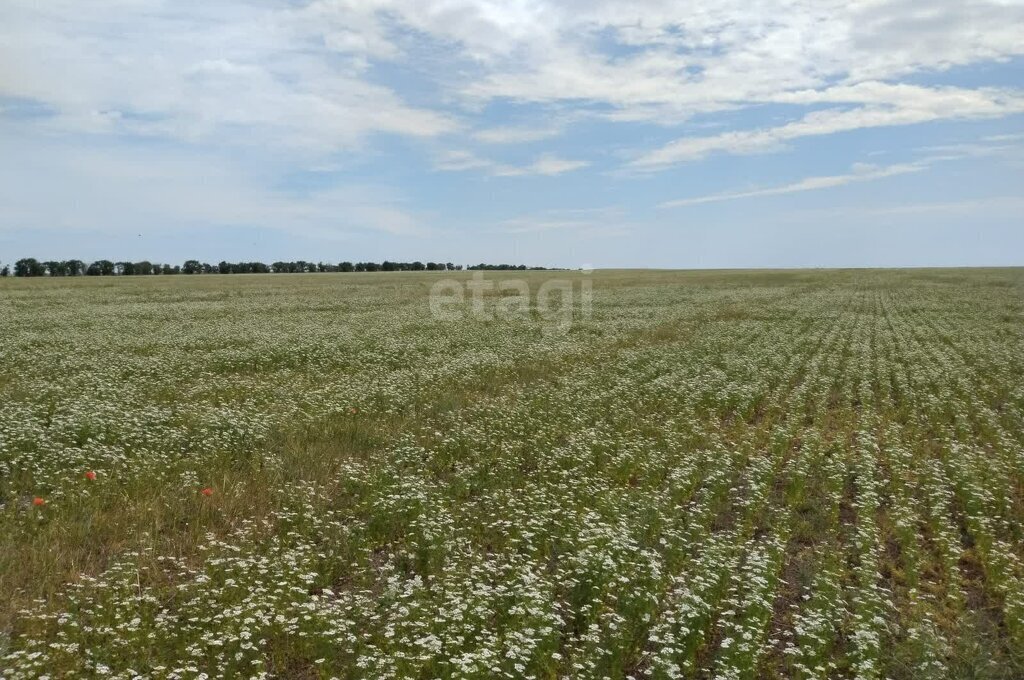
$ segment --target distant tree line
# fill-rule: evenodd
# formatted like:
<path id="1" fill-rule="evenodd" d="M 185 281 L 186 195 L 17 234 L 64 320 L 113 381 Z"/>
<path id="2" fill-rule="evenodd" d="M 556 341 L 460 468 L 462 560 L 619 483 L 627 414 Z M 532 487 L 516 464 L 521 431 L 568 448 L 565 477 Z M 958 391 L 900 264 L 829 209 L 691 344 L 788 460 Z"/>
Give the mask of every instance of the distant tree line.
<path id="1" fill-rule="evenodd" d="M 469 265 L 465 268 L 468 270 L 501 271 L 520 270 L 547 270 L 550 268 L 540 267 L 528 267 L 524 265 L 496 264 L 498 265 L 481 263 L 476 265 Z"/>
<path id="2" fill-rule="evenodd" d="M 451 271 L 474 270 L 498 271 L 521 270 L 544 270 L 544 267 L 529 267 L 522 265 L 498 264 L 457 265 L 452 263 L 426 262 L 341 262 L 336 264 L 320 262 L 298 261 L 287 262 L 279 261 L 268 265 L 261 262 L 221 262 L 215 265 L 190 259 L 181 265 L 162 264 L 145 261 L 136 262 L 101 260 L 87 264 L 81 260 L 51 261 L 39 261 L 33 258 L 23 258 L 13 264 L 13 273 L 10 266 L 4 266 L 0 271 L 0 276 L 32 277 L 99 276 L 128 276 L 265 273 L 367 272 L 386 271 Z"/>

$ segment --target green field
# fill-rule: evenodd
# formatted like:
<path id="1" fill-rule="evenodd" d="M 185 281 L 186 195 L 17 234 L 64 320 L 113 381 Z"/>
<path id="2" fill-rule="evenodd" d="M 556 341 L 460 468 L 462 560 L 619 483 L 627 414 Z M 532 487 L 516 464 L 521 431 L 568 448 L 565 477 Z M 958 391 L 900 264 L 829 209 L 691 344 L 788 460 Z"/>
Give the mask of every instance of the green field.
<path id="1" fill-rule="evenodd" d="M 533 308 L 521 317 L 438 319 L 428 301 L 430 286 L 450 274 L 419 273 L 0 280 L 0 677 L 563 678 L 1024 678 L 1024 269 L 980 270 L 488 273 L 488 280 L 521 279 L 534 295 L 545 281 L 562 277 L 576 294 L 560 326 Z M 590 314 L 578 295 L 585 281 L 593 285 Z"/>

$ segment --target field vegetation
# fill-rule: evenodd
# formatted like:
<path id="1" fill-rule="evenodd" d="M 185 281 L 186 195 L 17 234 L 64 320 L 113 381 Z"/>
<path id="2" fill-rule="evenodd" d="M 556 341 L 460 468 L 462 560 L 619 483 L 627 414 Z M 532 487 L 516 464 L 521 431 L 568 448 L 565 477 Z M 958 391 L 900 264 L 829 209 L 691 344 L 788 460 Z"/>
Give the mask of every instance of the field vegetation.
<path id="1" fill-rule="evenodd" d="M 1024 668 L 1024 270 L 718 272 L 494 272 L 488 277 L 523 279 L 535 290 L 553 276 L 593 283 L 592 311 L 554 334 L 541 317 L 437 319 L 426 299 L 434 281 L 470 274 L 421 272 L 276 276 L 14 279 L 0 280 L 0 677 L 551 678 L 1021 678 Z"/>

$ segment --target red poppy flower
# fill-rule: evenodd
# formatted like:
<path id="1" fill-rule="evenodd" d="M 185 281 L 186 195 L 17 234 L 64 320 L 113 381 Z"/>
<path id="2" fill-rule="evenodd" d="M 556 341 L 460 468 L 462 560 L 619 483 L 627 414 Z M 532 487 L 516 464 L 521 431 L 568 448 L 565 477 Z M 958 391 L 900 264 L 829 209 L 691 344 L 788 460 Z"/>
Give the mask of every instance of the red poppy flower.
<path id="1" fill-rule="evenodd" d="M 85 473 L 85 478 L 90 481 L 94 481 L 96 479 L 97 475 L 95 471 L 90 470 Z"/>
<path id="2" fill-rule="evenodd" d="M 205 496 L 210 497 L 213 493 L 213 489 L 209 487 L 207 487 L 202 489 L 200 493 Z"/>
<path id="3" fill-rule="evenodd" d="M 34 506 L 41 506 L 45 505 L 46 501 L 44 498 L 38 497 L 34 497 L 32 502 Z"/>

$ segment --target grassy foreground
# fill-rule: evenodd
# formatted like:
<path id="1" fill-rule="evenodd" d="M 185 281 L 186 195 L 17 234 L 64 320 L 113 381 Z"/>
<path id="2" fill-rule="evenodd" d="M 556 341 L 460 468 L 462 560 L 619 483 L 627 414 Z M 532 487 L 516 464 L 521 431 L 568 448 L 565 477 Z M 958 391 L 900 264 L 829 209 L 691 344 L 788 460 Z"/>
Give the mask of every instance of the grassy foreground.
<path id="1" fill-rule="evenodd" d="M 488 281 L 524 280 L 534 296 L 546 281 L 561 277 L 573 292 L 572 317 L 533 308 L 520 317 L 437 319 L 428 302 L 429 287 L 449 273 L 339 274 L 0 281 L 0 678 L 64 677 L 511 678 L 1020 678 L 1024 664 L 1024 270 L 918 270 L 906 271 L 487 273 Z M 591 314 L 580 299 L 585 282 L 593 288 Z M 491 290 L 485 311 L 507 308 Z"/>

